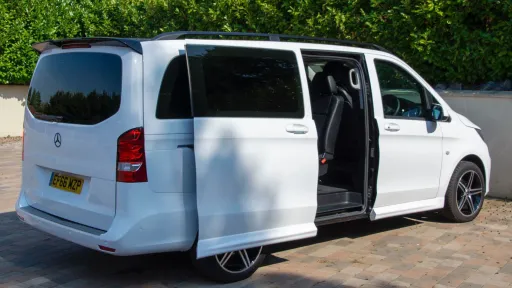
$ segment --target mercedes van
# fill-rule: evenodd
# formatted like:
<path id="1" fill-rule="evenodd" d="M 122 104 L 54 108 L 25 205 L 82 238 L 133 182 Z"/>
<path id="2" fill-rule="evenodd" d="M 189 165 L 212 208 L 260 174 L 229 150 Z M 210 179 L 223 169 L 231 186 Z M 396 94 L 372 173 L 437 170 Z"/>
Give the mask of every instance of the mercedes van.
<path id="1" fill-rule="evenodd" d="M 32 45 L 40 54 L 30 85 L 24 119 L 22 185 L 16 208 L 19 218 L 29 225 L 58 237 L 101 252 L 121 256 L 176 251 L 190 251 L 195 264 L 206 275 L 217 281 L 232 282 L 249 277 L 264 260 L 267 245 L 315 236 L 320 225 L 362 218 L 373 220 L 431 210 L 440 210 L 454 222 L 469 222 L 479 214 L 489 187 L 491 160 L 479 127 L 452 109 L 421 76 L 399 58 L 377 45 L 332 39 L 268 34 L 211 32 L 170 32 L 151 39 L 91 38 L 53 40 Z"/>

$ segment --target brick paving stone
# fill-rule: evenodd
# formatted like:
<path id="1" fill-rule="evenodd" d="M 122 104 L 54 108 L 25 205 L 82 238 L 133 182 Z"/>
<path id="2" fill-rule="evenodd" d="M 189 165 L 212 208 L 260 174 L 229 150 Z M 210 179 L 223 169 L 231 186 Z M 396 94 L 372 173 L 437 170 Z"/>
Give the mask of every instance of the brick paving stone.
<path id="1" fill-rule="evenodd" d="M 431 254 L 431 257 L 437 258 L 441 258 L 441 259 L 445 258 L 450 257 L 455 253 L 457 253 L 453 250 L 444 248 L 444 245 L 443 248 L 440 249 Z"/>
<path id="2" fill-rule="evenodd" d="M 452 250 L 457 251 L 463 248 L 463 245 L 460 243 L 456 241 L 453 241 L 443 246 L 444 249 Z"/>
<path id="3" fill-rule="evenodd" d="M 490 279 L 489 275 L 484 274 L 480 273 L 473 273 L 469 278 L 465 280 L 465 282 L 477 285 L 482 285 L 482 286 L 488 283 Z"/>
<path id="4" fill-rule="evenodd" d="M 355 277 L 359 279 L 371 281 L 372 280 L 377 276 L 377 274 L 373 272 L 369 272 L 368 270 L 365 270 L 355 275 Z"/>
<path id="5" fill-rule="evenodd" d="M 365 256 L 362 261 L 363 263 L 370 264 L 378 264 L 383 262 L 382 259 L 383 261 L 386 257 L 378 255 L 371 254 L 366 256 Z"/>
<path id="6" fill-rule="evenodd" d="M 323 247 L 322 247 L 313 252 L 309 254 L 310 256 L 321 257 L 325 257 L 330 255 L 344 248 L 334 245 L 328 245 Z"/>
<path id="7" fill-rule="evenodd" d="M 497 267 L 488 266 L 484 265 L 479 267 L 478 270 L 479 271 L 485 274 L 492 275 L 498 273 L 499 270 L 501 270 Z"/>
<path id="8" fill-rule="evenodd" d="M 489 280 L 484 287 L 490 286 L 499 287 L 509 287 L 510 285 L 510 283 L 501 281 L 493 280 Z"/>
<path id="9" fill-rule="evenodd" d="M 339 240 L 334 242 L 334 246 L 335 245 L 343 247 L 346 247 L 352 243 L 354 241 L 345 239 L 341 239 Z"/>
<path id="10" fill-rule="evenodd" d="M 335 288 L 343 286 L 341 285 L 343 284 L 328 282 L 330 281 L 326 281 L 318 283 L 313 286 L 315 288 Z"/>
<path id="11" fill-rule="evenodd" d="M 370 282 L 366 281 L 368 280 L 364 280 L 356 278 L 350 278 L 343 282 L 343 283 L 344 286 L 349 287 L 360 287 Z"/>
<path id="12" fill-rule="evenodd" d="M 392 269 L 397 270 L 406 271 L 411 269 L 415 266 L 414 264 L 404 263 L 400 262 L 400 263 L 393 266 L 392 265 Z"/>
<path id="13" fill-rule="evenodd" d="M 362 268 L 351 265 L 341 270 L 340 272 L 349 275 L 354 276 L 362 272 L 363 270 Z"/>
<path id="14" fill-rule="evenodd" d="M 412 285 L 409 283 L 397 280 L 394 281 L 393 280 L 390 284 L 391 287 L 409 287 Z"/>
<path id="15" fill-rule="evenodd" d="M 453 267 L 454 268 L 459 266 L 462 265 L 463 262 L 458 260 L 446 259 L 439 263 L 439 266 Z"/>
<path id="16" fill-rule="evenodd" d="M 436 285 L 437 281 L 432 279 L 427 279 L 422 277 L 422 278 L 416 281 L 412 284 L 412 287 L 425 288 L 430 288 Z"/>
<path id="17" fill-rule="evenodd" d="M 362 286 L 360 287 L 365 288 L 388 288 L 389 286 L 389 284 L 385 282 L 375 279 L 371 281 L 370 281 Z"/>
<path id="18" fill-rule="evenodd" d="M 417 281 L 415 283 L 421 282 L 424 283 L 428 283 L 433 282 L 435 285 L 440 279 L 444 278 L 439 276 L 424 275 Z"/>
<path id="19" fill-rule="evenodd" d="M 365 270 L 367 271 L 376 273 L 380 273 L 385 271 L 389 269 L 390 267 L 386 265 L 378 264 L 374 264 L 372 265 Z"/>
<path id="20" fill-rule="evenodd" d="M 471 256 L 466 254 L 462 254 L 456 253 L 451 256 L 453 258 L 461 259 L 460 260 L 462 261 L 471 259 Z"/>
<path id="21" fill-rule="evenodd" d="M 401 275 L 388 272 L 385 272 L 381 273 L 376 276 L 375 275 L 375 279 L 377 279 L 385 283 L 389 283 L 394 280 L 400 277 L 400 276 Z"/>
<path id="22" fill-rule="evenodd" d="M 502 273 L 512 274 L 512 263 L 509 263 L 507 264 L 500 269 L 499 272 Z"/>
<path id="23" fill-rule="evenodd" d="M 457 269 L 453 271 L 449 274 L 441 279 L 438 283 L 441 284 L 449 286 L 454 286 L 456 287 L 463 283 L 469 276 L 468 272 L 462 271 L 461 272 L 462 267 L 461 269 Z"/>
<path id="24" fill-rule="evenodd" d="M 415 266 L 424 268 L 428 269 L 432 269 L 435 268 L 440 264 L 439 261 L 436 261 L 432 259 L 427 259 L 424 261 L 422 261 Z"/>
<path id="25" fill-rule="evenodd" d="M 44 277 L 36 277 L 38 278 L 33 278 L 27 281 L 22 283 L 24 286 L 28 286 L 28 287 L 32 286 L 36 286 L 41 285 L 47 282 L 50 282 L 50 280 Z"/>
<path id="26" fill-rule="evenodd" d="M 346 274 L 338 272 L 327 279 L 326 280 L 325 282 L 327 282 L 339 287 L 343 285 L 343 283 L 352 278 L 353 277 Z"/>
<path id="27" fill-rule="evenodd" d="M 459 288 L 480 288 L 484 286 L 482 285 L 476 284 L 464 282 L 463 284 L 462 282 L 462 284 L 457 287 Z"/>

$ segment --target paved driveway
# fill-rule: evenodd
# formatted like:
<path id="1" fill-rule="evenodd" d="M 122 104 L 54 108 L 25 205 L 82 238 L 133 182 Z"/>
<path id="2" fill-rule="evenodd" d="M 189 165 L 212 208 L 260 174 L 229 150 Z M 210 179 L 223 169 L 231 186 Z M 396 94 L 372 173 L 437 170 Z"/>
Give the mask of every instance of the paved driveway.
<path id="1" fill-rule="evenodd" d="M 372 223 L 363 220 L 321 227 L 317 238 L 270 247 L 273 253 L 265 265 L 251 279 L 227 286 L 235 287 L 439 287 L 512 287 L 512 204 L 494 200 L 487 200 L 483 211 L 475 223 L 463 224 L 450 224 L 434 213 L 395 218 Z M 21 171 L 20 165 L 21 153 L 20 142 L 0 145 L 0 287 L 128 287 L 193 287 L 214 285 L 195 275 L 185 255 L 176 253 L 133 257 L 115 257 L 106 255 L 71 244 L 30 228 L 18 220 L 13 210 L 19 188 Z"/>

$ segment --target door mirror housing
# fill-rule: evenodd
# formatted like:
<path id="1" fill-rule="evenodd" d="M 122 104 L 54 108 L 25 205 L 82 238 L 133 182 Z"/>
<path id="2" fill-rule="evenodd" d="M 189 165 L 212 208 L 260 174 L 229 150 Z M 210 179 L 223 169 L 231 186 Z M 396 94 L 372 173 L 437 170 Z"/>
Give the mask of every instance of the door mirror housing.
<path id="1" fill-rule="evenodd" d="M 431 113 L 431 120 L 434 121 L 449 121 L 449 117 L 445 115 L 443 108 L 440 104 L 432 104 Z"/>
<path id="2" fill-rule="evenodd" d="M 426 94 L 426 100 L 425 107 L 428 112 L 429 110 L 427 117 L 429 117 L 431 121 L 443 121 L 448 122 L 450 121 L 450 117 L 445 115 L 443 107 L 438 103 L 434 102 L 434 98 L 425 88 L 424 91 Z"/>

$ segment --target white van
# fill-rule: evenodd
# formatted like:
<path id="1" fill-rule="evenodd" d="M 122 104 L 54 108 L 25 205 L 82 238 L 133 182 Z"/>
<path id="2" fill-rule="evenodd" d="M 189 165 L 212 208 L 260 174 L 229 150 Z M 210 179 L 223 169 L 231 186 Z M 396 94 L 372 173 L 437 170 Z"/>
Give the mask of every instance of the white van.
<path id="1" fill-rule="evenodd" d="M 23 181 L 16 209 L 21 220 L 40 230 L 95 250 L 120 256 L 173 251 L 192 251 L 194 261 L 202 272 L 216 281 L 231 282 L 249 277 L 263 261 L 266 245 L 315 236 L 319 225 L 361 218 L 377 219 L 442 208 L 447 216 L 457 222 L 471 221 L 478 215 L 489 187 L 491 160 L 479 127 L 451 109 L 427 83 L 403 61 L 376 45 L 337 40 L 266 34 L 198 32 L 172 32 L 150 39 L 88 38 L 47 41 L 33 46 L 41 54 L 30 85 L 24 122 Z"/>

